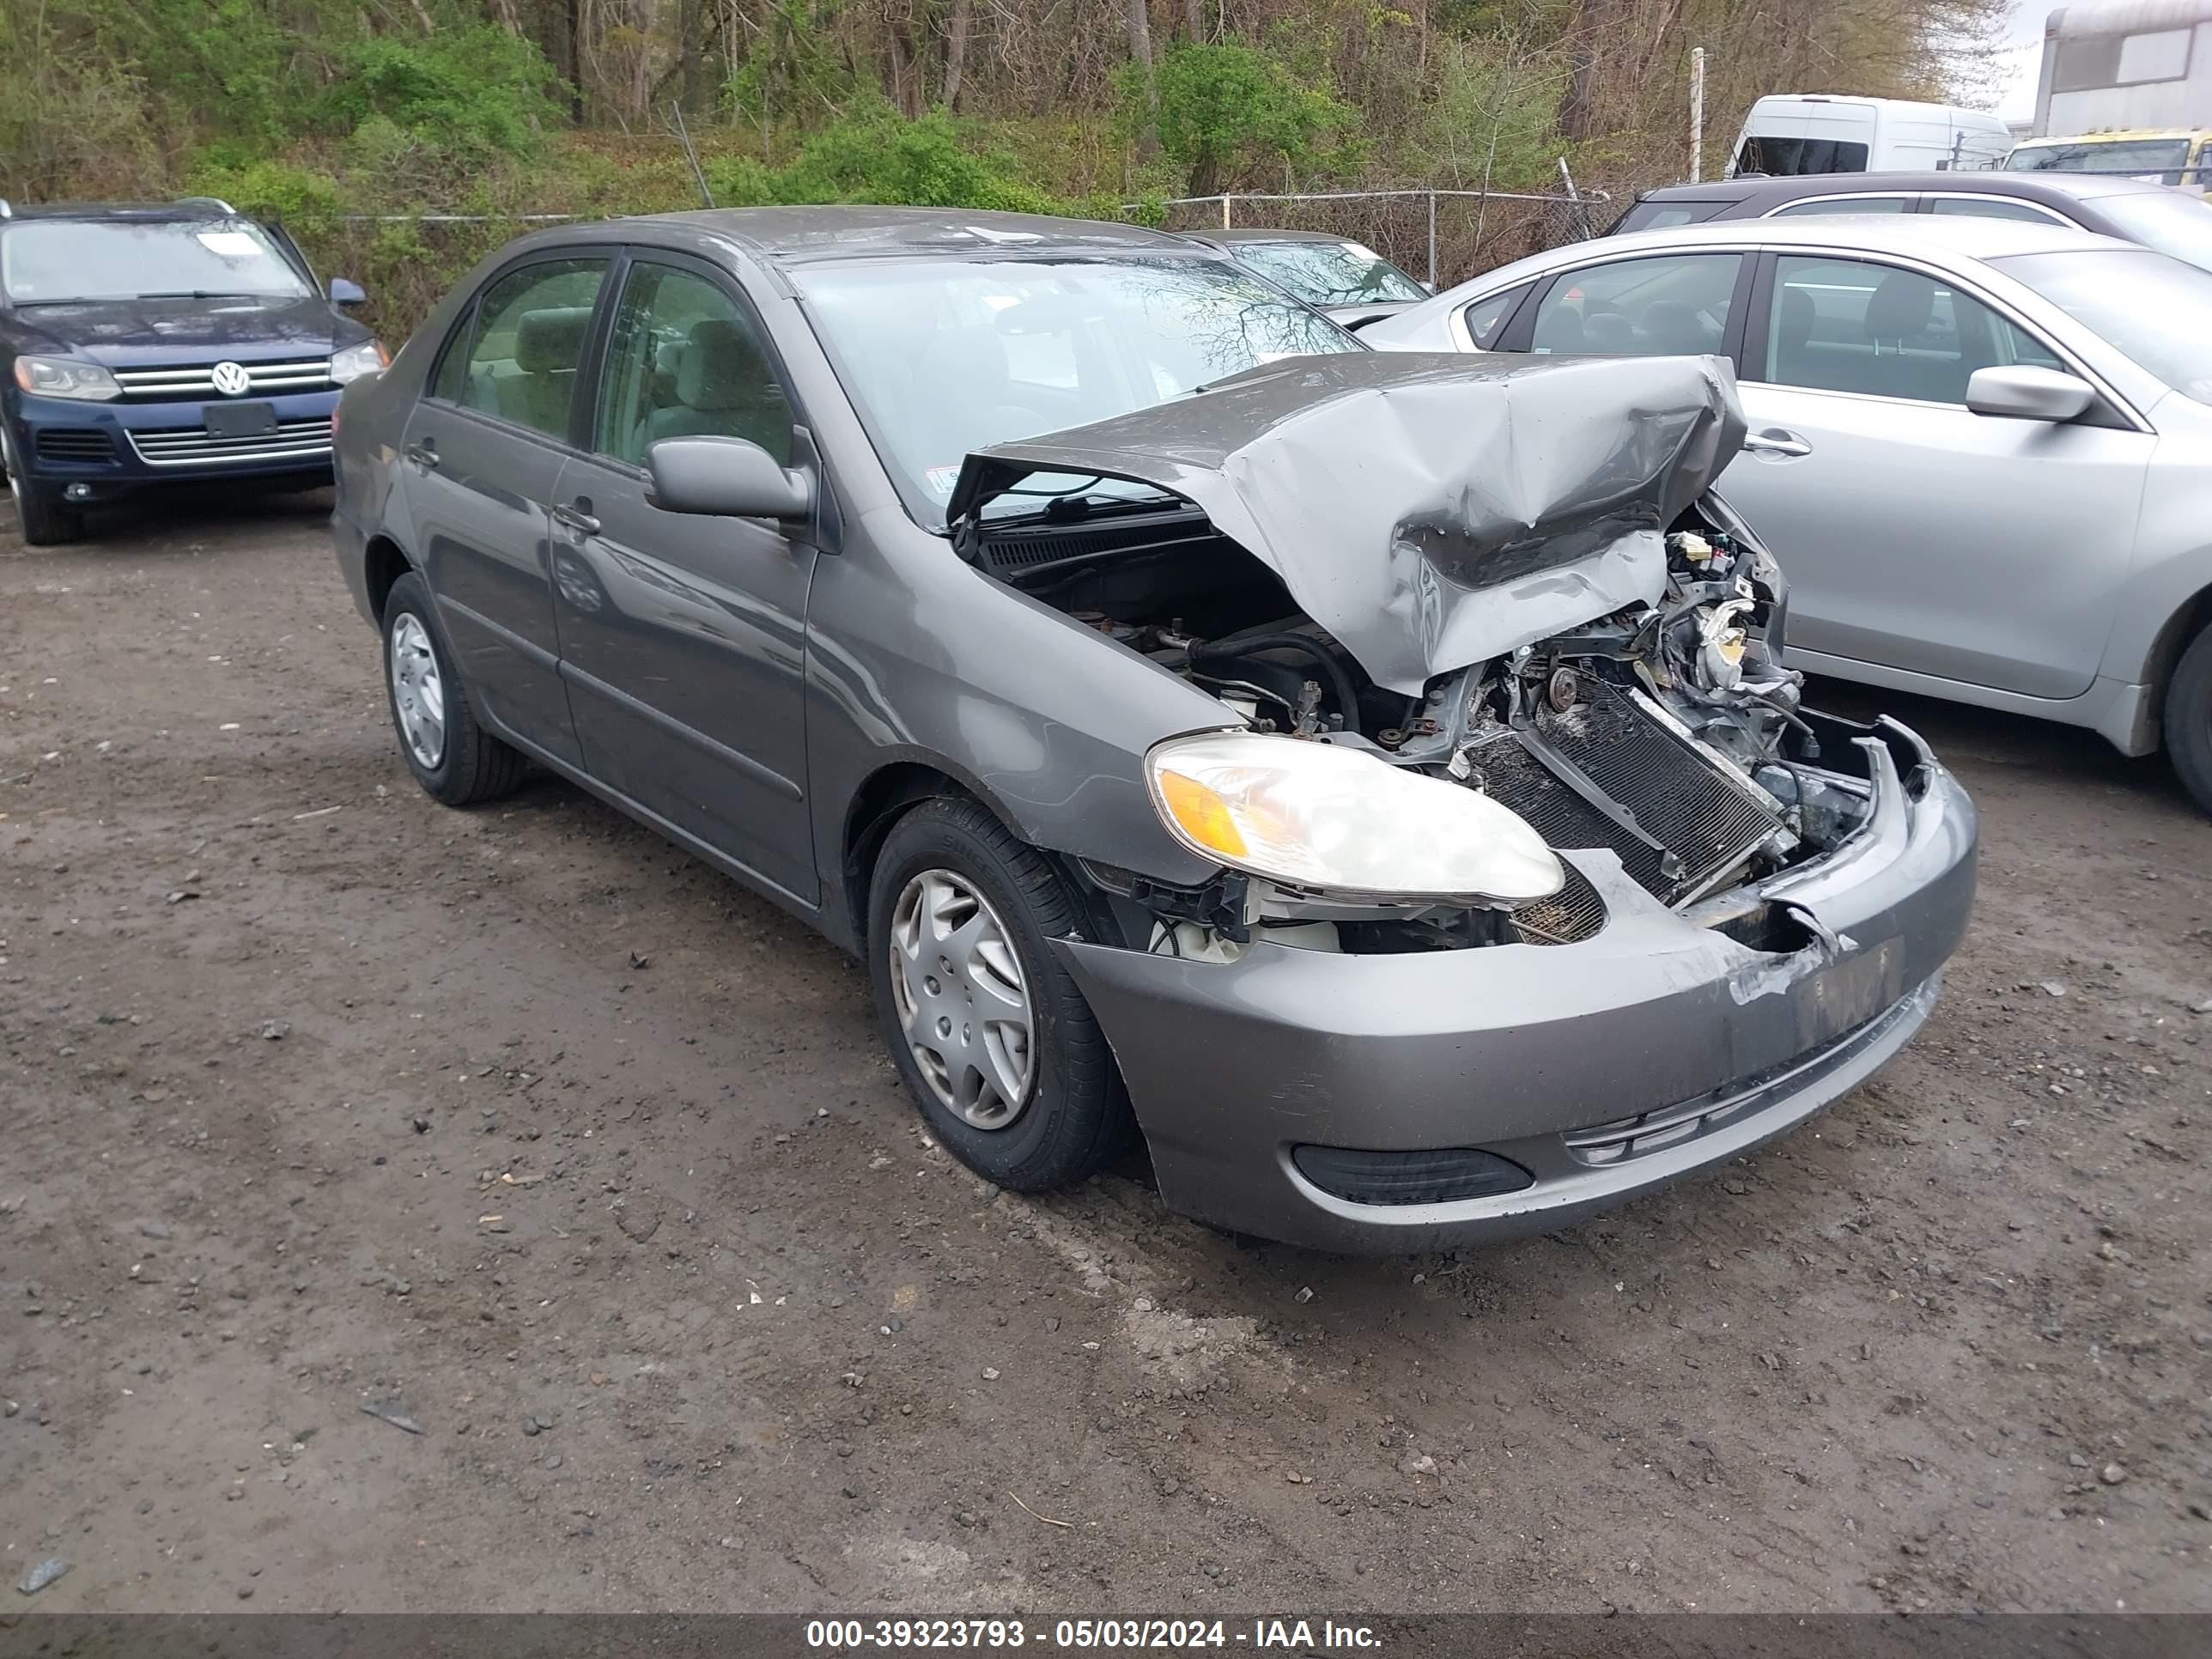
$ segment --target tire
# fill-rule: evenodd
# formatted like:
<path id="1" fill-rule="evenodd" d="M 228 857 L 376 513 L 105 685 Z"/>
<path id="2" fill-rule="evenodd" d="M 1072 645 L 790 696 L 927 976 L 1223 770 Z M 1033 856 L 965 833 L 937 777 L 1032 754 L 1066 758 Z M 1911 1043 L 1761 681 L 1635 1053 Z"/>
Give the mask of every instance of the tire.
<path id="1" fill-rule="evenodd" d="M 81 539 L 85 531 L 82 513 L 64 504 L 59 487 L 22 476 L 12 465 L 12 449 L 0 447 L 0 465 L 5 465 L 21 539 L 33 547 L 63 544 Z"/>
<path id="2" fill-rule="evenodd" d="M 482 729 L 436 623 L 427 587 L 420 576 L 410 571 L 393 584 L 386 601 L 383 617 L 384 660 L 388 705 L 403 758 L 426 793 L 447 805 L 463 808 L 510 795 L 524 781 L 528 763 L 518 750 Z M 436 726 L 435 743 L 428 740 L 429 725 Z"/>
<path id="3" fill-rule="evenodd" d="M 894 824 L 883 843 L 871 878 L 867 947 L 877 1006 L 886 1044 L 933 1134 L 968 1166 L 995 1184 L 1026 1194 L 1075 1185 L 1099 1170 L 1128 1140 L 1133 1125 L 1120 1073 L 1094 1014 L 1048 942 L 1075 929 L 1079 908 L 1054 866 L 975 801 L 939 797 L 911 809 Z M 992 1009 L 1006 1013 L 1006 951 L 1018 967 L 1018 999 L 1027 1009 L 1025 1087 L 1012 1103 L 978 1083 L 984 1068 L 1011 1052 L 1016 1021 L 1005 1022 L 994 1043 L 981 1017 Z M 909 1018 L 926 1036 L 935 1019 L 957 1021 L 945 1048 L 933 1051 L 908 1036 Z M 955 959 L 970 922 L 980 922 L 978 952 Z M 930 898 L 951 899 L 933 920 Z M 949 938 L 933 932 L 951 921 Z"/>
<path id="4" fill-rule="evenodd" d="M 2199 808 L 2212 815 L 2212 625 L 2201 630 L 2182 657 L 2166 690 L 2163 716 L 2164 739 L 2172 763 L 2183 785 Z"/>

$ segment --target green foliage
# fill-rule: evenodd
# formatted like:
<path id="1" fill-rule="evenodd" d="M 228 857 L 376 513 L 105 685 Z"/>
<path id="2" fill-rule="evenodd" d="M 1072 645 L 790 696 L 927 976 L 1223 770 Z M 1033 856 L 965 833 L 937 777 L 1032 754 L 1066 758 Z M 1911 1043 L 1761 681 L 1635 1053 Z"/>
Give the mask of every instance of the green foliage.
<path id="1" fill-rule="evenodd" d="M 1212 195 L 1232 180 L 1240 169 L 1262 161 L 1275 161 L 1297 173 L 1324 161 L 1326 150 L 1352 139 L 1358 115 L 1323 88 L 1302 79 L 1279 58 L 1244 45 L 1177 44 L 1168 47 L 1158 57 L 1151 89 L 1160 141 L 1167 155 L 1188 170 L 1190 194 Z M 1141 112 L 1146 90 L 1142 76 L 1133 70 L 1123 76 L 1121 88 L 1125 119 Z"/>
<path id="2" fill-rule="evenodd" d="M 185 179 L 188 193 L 219 197 L 247 215 L 278 219 L 294 226 L 334 219 L 344 210 L 344 195 L 337 181 L 325 172 L 270 159 L 232 162 L 236 149 L 227 146 L 220 155 L 212 150 L 201 157 Z"/>
<path id="3" fill-rule="evenodd" d="M 559 81 L 536 45 L 495 25 L 479 24 L 417 40 L 374 35 L 350 43 L 341 55 L 342 73 L 319 102 L 324 122 L 359 133 L 369 122 L 384 122 L 390 131 L 378 135 L 376 143 L 389 149 L 397 137 L 409 138 L 464 161 L 480 161 L 494 155 L 528 155 L 538 149 L 544 129 L 560 118 L 553 100 Z"/>
<path id="4" fill-rule="evenodd" d="M 937 111 L 909 122 L 881 100 L 867 99 L 808 139 L 793 161 L 775 169 L 747 158 L 722 156 L 704 164 L 718 206 L 846 202 L 1055 212 L 1062 204 L 1020 178 L 1012 157 L 988 145 L 977 127 Z"/>
<path id="5" fill-rule="evenodd" d="M 724 89 L 724 101 L 735 112 L 752 121 L 768 123 L 794 110 L 842 109 L 861 94 L 850 57 L 842 50 L 835 28 L 842 0 L 771 0 L 761 27 L 752 35 L 746 53 Z"/>

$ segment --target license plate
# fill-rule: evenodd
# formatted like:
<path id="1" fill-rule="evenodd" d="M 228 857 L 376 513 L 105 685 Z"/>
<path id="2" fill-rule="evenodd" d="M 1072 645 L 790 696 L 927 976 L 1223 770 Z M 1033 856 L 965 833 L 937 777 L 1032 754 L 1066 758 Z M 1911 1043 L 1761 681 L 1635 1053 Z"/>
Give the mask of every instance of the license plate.
<path id="1" fill-rule="evenodd" d="M 1899 1000 L 1902 994 L 1902 939 L 1892 939 L 1859 951 L 1839 962 L 1813 975 L 1799 991 L 1798 1006 L 1802 1039 L 1808 1048 L 1828 1044 L 1869 1021 Z"/>
<path id="2" fill-rule="evenodd" d="M 228 438 L 264 435 L 274 432 L 277 426 L 272 404 L 265 402 L 207 405 L 204 412 L 205 429 L 210 436 Z"/>

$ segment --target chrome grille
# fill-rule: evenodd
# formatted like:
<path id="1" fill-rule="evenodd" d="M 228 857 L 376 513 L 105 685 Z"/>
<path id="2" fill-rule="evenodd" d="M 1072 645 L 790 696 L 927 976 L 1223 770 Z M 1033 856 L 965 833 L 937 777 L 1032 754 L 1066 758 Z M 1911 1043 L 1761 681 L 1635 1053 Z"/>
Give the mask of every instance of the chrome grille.
<path id="1" fill-rule="evenodd" d="M 311 460 L 328 456 L 331 447 L 331 422 L 326 417 L 280 422 L 274 432 L 239 437 L 215 436 L 198 427 L 160 430 L 132 429 L 128 435 L 139 458 L 149 465 L 162 467 L 257 463 L 283 459 Z"/>
<path id="2" fill-rule="evenodd" d="M 219 359 L 204 363 L 112 371 L 126 398 L 137 400 L 193 398 L 203 399 L 217 396 L 212 374 L 217 362 L 231 360 Z M 327 389 L 331 384 L 327 356 L 308 359 L 239 364 L 247 375 L 247 391 L 241 397 Z"/>

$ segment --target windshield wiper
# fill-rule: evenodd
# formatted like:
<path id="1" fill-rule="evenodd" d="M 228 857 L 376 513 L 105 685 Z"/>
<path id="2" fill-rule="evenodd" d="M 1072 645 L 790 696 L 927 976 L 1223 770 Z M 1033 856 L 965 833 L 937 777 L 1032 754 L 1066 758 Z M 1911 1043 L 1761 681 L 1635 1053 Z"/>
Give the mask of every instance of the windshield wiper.
<path id="1" fill-rule="evenodd" d="M 270 297 L 251 290 L 217 290 L 193 289 L 186 290 L 142 293 L 131 297 L 137 300 L 154 300 L 183 298 L 202 300 L 222 297 Z"/>

